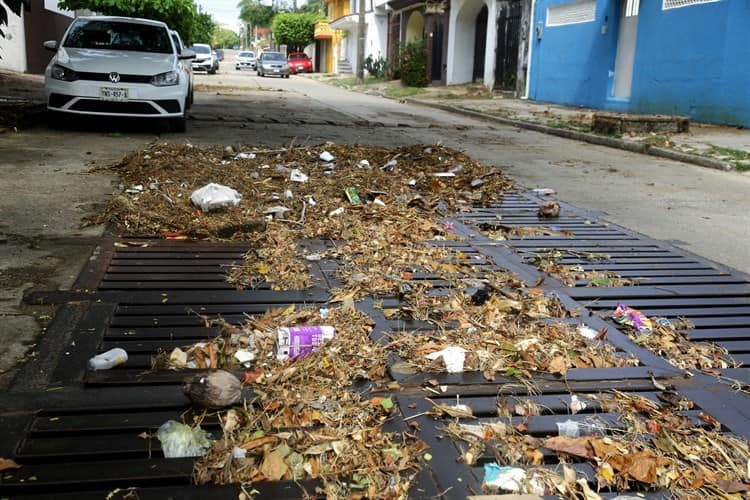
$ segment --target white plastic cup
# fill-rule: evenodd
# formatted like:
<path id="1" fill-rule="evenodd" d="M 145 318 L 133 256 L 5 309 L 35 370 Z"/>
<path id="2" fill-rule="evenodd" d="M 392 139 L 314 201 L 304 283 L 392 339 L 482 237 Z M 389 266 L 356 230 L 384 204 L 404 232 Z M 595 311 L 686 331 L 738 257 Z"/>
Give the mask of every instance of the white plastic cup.
<path id="1" fill-rule="evenodd" d="M 100 370 L 106 370 L 125 363 L 127 362 L 128 358 L 127 352 L 121 348 L 114 348 L 106 352 L 97 355 L 91 358 L 88 362 L 89 369 L 93 371 Z"/>

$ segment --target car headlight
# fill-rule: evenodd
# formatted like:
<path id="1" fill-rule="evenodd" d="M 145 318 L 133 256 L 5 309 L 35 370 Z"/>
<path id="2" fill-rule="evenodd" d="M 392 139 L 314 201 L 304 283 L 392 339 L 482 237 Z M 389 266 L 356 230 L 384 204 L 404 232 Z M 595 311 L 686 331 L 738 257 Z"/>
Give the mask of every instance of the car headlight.
<path id="1" fill-rule="evenodd" d="M 171 86 L 179 84 L 179 73 L 173 70 L 167 72 L 155 75 L 151 79 L 151 84 L 157 86 Z"/>
<path id="2" fill-rule="evenodd" d="M 56 64 L 51 68 L 51 77 L 58 80 L 70 82 L 77 81 L 78 77 L 75 71 Z"/>

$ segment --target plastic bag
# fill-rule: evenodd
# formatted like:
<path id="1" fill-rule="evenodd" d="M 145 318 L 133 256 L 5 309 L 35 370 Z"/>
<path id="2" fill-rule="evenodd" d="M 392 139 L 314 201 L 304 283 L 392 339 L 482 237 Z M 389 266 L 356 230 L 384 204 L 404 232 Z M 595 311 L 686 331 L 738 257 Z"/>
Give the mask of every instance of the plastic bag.
<path id="1" fill-rule="evenodd" d="M 192 203 L 200 208 L 203 212 L 207 212 L 228 207 L 235 207 L 239 205 L 242 195 L 234 189 L 218 184 L 210 183 L 195 191 L 191 194 L 191 198 Z"/>
<path id="2" fill-rule="evenodd" d="M 175 458 L 203 456 L 210 447 L 210 443 L 209 434 L 198 426 L 194 428 L 188 425 L 169 420 L 160 426 L 156 434 L 160 442 L 163 453 L 166 458 Z"/>

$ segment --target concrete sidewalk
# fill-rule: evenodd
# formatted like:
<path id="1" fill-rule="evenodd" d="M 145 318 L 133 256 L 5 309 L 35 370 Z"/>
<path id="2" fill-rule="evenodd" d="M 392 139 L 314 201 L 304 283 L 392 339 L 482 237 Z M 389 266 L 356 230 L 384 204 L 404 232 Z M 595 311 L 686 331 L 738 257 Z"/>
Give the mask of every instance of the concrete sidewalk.
<path id="1" fill-rule="evenodd" d="M 426 105 L 471 116 L 486 118 L 502 123 L 602 145 L 659 156 L 721 170 L 735 170 L 739 172 L 750 172 L 750 130 L 733 127 L 694 123 L 690 123 L 690 131 L 686 133 L 628 133 L 616 136 L 597 134 L 593 130 L 594 109 L 572 107 L 513 98 L 490 92 L 481 84 L 473 84 L 423 88 L 408 97 L 400 97 L 398 90 L 401 86 L 400 81 L 367 83 L 363 85 L 351 85 L 351 78 L 338 78 L 328 76 L 320 80 L 333 84 L 338 81 L 345 82 L 344 86 L 352 90 L 401 99 L 411 103 Z"/>

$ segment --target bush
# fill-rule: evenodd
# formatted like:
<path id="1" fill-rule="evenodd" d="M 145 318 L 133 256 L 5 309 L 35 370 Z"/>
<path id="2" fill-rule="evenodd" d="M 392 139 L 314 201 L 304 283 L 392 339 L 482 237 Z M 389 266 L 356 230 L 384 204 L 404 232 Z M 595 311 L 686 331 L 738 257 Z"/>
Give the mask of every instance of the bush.
<path id="1" fill-rule="evenodd" d="M 428 61 L 426 49 L 422 41 L 406 43 L 400 47 L 399 64 L 400 77 L 403 84 L 412 87 L 426 87 L 430 81 L 427 75 L 427 65 Z"/>
<path id="2" fill-rule="evenodd" d="M 387 68 L 387 64 L 386 60 L 381 57 L 374 59 L 372 55 L 368 55 L 364 62 L 364 67 L 367 72 L 372 76 L 376 78 L 383 78 L 386 76 Z"/>

